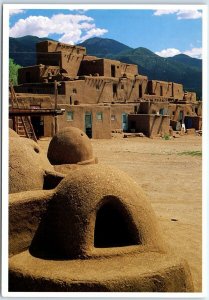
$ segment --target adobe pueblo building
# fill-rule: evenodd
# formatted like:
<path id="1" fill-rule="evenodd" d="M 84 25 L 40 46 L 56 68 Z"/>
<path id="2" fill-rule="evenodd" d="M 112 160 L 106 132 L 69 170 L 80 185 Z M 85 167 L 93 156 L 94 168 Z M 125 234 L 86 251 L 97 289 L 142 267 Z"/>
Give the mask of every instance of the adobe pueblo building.
<path id="1" fill-rule="evenodd" d="M 114 60 L 95 57 L 87 55 L 85 48 L 51 41 L 44 41 L 37 44 L 36 49 L 37 65 L 19 69 L 18 78 L 18 84 L 15 88 L 19 107 L 38 109 L 51 109 L 57 106 L 61 109 L 65 109 L 65 113 L 56 118 L 51 115 L 30 117 L 37 136 L 53 136 L 56 126 L 60 129 L 64 127 L 73 126 L 82 130 L 91 138 L 110 138 L 112 131 L 141 132 L 150 137 L 167 134 L 171 125 L 173 130 L 179 130 L 183 122 L 187 129 L 192 128 L 196 130 L 201 130 L 201 103 L 196 100 L 196 94 L 192 92 L 184 92 L 182 84 L 155 80 L 150 80 L 145 76 L 139 74 L 137 65 L 124 63 Z"/>

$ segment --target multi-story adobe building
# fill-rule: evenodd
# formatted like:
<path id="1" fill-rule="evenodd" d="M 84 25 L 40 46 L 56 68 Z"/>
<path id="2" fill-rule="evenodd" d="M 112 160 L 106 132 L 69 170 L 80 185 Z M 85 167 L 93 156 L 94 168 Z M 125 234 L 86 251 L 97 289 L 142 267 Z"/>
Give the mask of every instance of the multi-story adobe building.
<path id="1" fill-rule="evenodd" d="M 198 131 L 201 127 L 201 102 L 196 101 L 196 93 L 184 91 L 182 84 L 155 80 L 150 80 L 145 76 L 139 74 L 137 65 L 124 63 L 119 61 L 87 55 L 84 47 L 70 45 L 52 41 L 45 41 L 37 44 L 36 49 L 37 65 L 20 68 L 18 74 L 18 84 L 15 88 L 16 96 L 21 107 L 30 108 L 52 108 L 57 104 L 61 108 L 65 109 L 65 113 L 57 118 L 59 128 L 70 126 L 75 126 L 86 132 L 89 137 L 96 138 L 110 138 L 112 131 L 123 130 L 121 131 L 141 132 L 148 136 L 162 135 L 169 132 L 170 125 L 177 130 L 180 124 L 185 123 L 186 128 L 194 128 Z M 52 136 L 54 132 L 54 116 L 37 116 L 31 118 L 35 131 L 40 136 Z"/>

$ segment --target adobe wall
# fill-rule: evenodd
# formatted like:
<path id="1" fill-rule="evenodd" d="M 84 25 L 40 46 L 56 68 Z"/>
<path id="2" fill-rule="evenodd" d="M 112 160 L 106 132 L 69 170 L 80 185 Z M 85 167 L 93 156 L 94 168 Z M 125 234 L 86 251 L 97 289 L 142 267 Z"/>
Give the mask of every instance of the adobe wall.
<path id="1" fill-rule="evenodd" d="M 86 50 L 84 47 L 74 46 L 66 44 L 49 41 L 43 41 L 45 42 L 38 43 L 36 48 L 37 54 L 37 64 L 43 64 L 49 66 L 49 65 L 54 66 L 58 66 L 62 69 L 66 70 L 66 71 L 70 77 L 75 77 L 78 75 L 78 71 L 80 67 L 80 64 L 82 60 L 84 55 L 86 54 Z"/>
<path id="2" fill-rule="evenodd" d="M 140 91 L 142 98 L 146 91 L 147 81 L 147 77 L 143 76 L 137 76 L 136 79 L 124 78 L 119 79 L 115 78 L 108 77 L 90 76 L 86 76 L 81 78 L 84 80 L 69 81 L 65 82 L 65 86 L 66 98 L 68 102 L 71 96 L 71 101 L 75 101 L 75 98 L 80 103 L 86 104 L 90 104 L 120 102 L 136 102 L 140 97 Z"/>
<path id="3" fill-rule="evenodd" d="M 140 102 L 138 110 L 139 115 L 140 114 L 161 114 L 165 115 L 168 114 L 168 102 Z"/>
<path id="4" fill-rule="evenodd" d="M 183 90 L 183 86 L 184 85 L 175 83 L 162 81 L 154 80 L 149 80 L 148 83 L 148 93 L 152 95 L 161 96 L 169 98 L 180 99 L 180 100 L 183 99 L 184 94 Z"/>
<path id="5" fill-rule="evenodd" d="M 128 117 L 129 130 L 131 131 L 135 128 L 135 132 L 141 132 L 147 136 L 150 137 L 155 137 L 160 135 L 167 134 L 169 133 L 170 121 L 170 120 L 169 116 L 156 115 L 138 114 L 129 114 Z"/>
<path id="6" fill-rule="evenodd" d="M 179 100 L 183 99 L 184 95 L 183 85 L 181 84 L 176 83 L 172 83 L 173 87 L 173 96 L 175 99 L 179 99 Z"/>
<path id="7" fill-rule="evenodd" d="M 41 95 L 27 94 L 22 93 L 24 94 L 18 94 L 16 95 L 18 103 L 20 108 L 32 108 L 30 107 L 39 108 L 54 108 L 54 103 L 50 96 L 44 95 L 45 96 Z"/>
<path id="8" fill-rule="evenodd" d="M 55 91 L 54 86 L 54 82 L 49 82 L 51 83 L 27 83 L 20 85 L 14 87 L 16 93 L 22 93 L 33 94 L 46 95 L 50 95 L 50 97 L 54 96 Z M 65 84 L 64 82 L 60 82 L 60 84 L 58 87 L 58 95 L 65 95 Z M 65 98 L 64 96 L 63 99 Z"/>
<path id="9" fill-rule="evenodd" d="M 77 46 L 72 45 L 59 42 L 57 42 L 48 40 L 46 41 L 40 42 L 36 44 L 36 48 L 37 54 L 40 54 L 44 52 L 56 52 L 63 51 L 67 53 L 76 54 L 81 54 L 85 55 L 86 53 L 86 49 L 85 47 Z"/>
<path id="10" fill-rule="evenodd" d="M 129 104 L 125 105 L 121 104 L 117 105 L 118 104 L 113 104 L 115 105 L 111 105 L 111 117 L 110 115 L 111 123 L 111 129 L 112 131 L 117 130 L 122 130 L 122 114 L 126 113 L 127 115 L 131 113 L 134 113 L 135 109 L 135 105 L 133 104 Z"/>
<path id="11" fill-rule="evenodd" d="M 133 77 L 137 75 L 138 75 L 138 66 L 133 64 L 131 64 L 121 63 L 120 61 L 107 59 L 101 59 L 93 57 L 89 56 L 91 57 L 86 57 L 82 60 L 81 65 L 79 71 L 79 75 L 94 75 L 98 74 L 98 76 L 113 77 L 119 78 L 125 74 L 128 76 L 132 76 Z"/>
<path id="12" fill-rule="evenodd" d="M 18 69 L 18 84 L 30 83 L 34 83 L 42 81 L 41 80 L 41 73 L 43 72 L 44 66 L 37 65 L 35 66 L 31 66 Z"/>
<path id="13" fill-rule="evenodd" d="M 110 117 L 110 107 L 108 106 L 104 106 L 96 105 L 98 106 L 86 105 L 78 105 L 80 106 L 72 105 L 60 105 L 60 107 L 66 109 L 65 114 L 64 114 L 58 118 L 58 127 L 61 128 L 70 126 L 77 127 L 83 131 L 85 132 L 85 114 L 87 113 L 91 113 L 92 117 L 92 138 L 99 139 L 97 138 L 102 138 L 106 139 L 111 138 Z M 98 119 L 98 117 L 97 113 L 102 114 L 102 119 Z M 70 113 L 70 119 L 68 115 L 68 114 Z"/>
<path id="14" fill-rule="evenodd" d="M 196 93 L 194 92 L 185 92 L 184 96 L 184 100 L 187 102 L 189 102 L 193 103 L 197 101 L 196 97 Z"/>
<path id="15" fill-rule="evenodd" d="M 57 78 L 56 77 L 60 75 L 60 68 L 57 66 L 51 66 L 41 65 L 43 64 L 35 66 L 27 67 L 26 67 L 18 69 L 18 84 L 33 83 L 40 83 L 45 81 L 43 80 L 48 80 L 50 76 L 50 80 L 53 81 Z"/>
<path id="16" fill-rule="evenodd" d="M 183 119 L 186 116 L 191 116 L 196 115 L 195 108 L 195 106 L 191 104 L 170 104 L 170 102 L 168 107 L 170 118 L 173 120 L 179 121 L 180 120 L 179 118 L 181 117 L 180 114 L 183 114 Z"/>
<path id="17" fill-rule="evenodd" d="M 125 74 L 130 75 L 138 75 L 139 73 L 138 69 L 138 65 L 133 64 L 121 63 L 121 75 Z"/>
<path id="18" fill-rule="evenodd" d="M 97 59 L 99 58 L 93 59 L 84 58 L 81 63 L 80 65 L 79 72 L 78 71 L 79 76 L 85 75 L 90 76 L 88 75 L 93 75 L 98 74 L 100 76 L 104 76 L 104 60 L 102 59 Z"/>

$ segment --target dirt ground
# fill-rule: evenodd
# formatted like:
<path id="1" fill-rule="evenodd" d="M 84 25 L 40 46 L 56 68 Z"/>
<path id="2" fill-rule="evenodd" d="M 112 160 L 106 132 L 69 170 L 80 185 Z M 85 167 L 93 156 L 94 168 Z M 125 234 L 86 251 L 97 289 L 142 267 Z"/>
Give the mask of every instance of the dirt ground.
<path id="1" fill-rule="evenodd" d="M 164 235 L 169 244 L 176 253 L 187 259 L 190 266 L 194 282 L 195 292 L 201 292 L 202 286 L 202 193 L 201 188 L 202 184 L 201 179 L 201 156 L 192 156 L 183 152 L 196 151 L 201 151 L 202 138 L 198 136 L 183 136 L 170 140 L 165 140 L 161 138 L 151 139 L 139 137 L 122 138 L 121 134 L 115 134 L 113 138 L 108 140 L 91 140 L 93 145 L 94 153 L 98 158 L 100 163 L 114 166 L 129 174 L 145 191 L 151 203 L 163 230 Z M 39 141 L 40 146 L 46 150 L 49 140 Z"/>

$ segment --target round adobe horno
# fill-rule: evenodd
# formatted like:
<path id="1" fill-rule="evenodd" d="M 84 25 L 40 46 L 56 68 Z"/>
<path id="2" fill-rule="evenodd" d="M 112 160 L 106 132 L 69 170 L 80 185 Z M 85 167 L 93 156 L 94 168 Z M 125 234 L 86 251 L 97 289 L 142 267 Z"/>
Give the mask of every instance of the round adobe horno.
<path id="1" fill-rule="evenodd" d="M 37 257 L 52 259 L 72 259 L 90 257 L 99 257 L 117 255 L 133 252 L 147 252 L 151 251 L 160 252 L 165 251 L 166 248 L 157 225 L 156 217 L 141 188 L 127 175 L 121 171 L 111 167 L 100 164 L 101 165 L 89 165 L 74 171 L 64 178 L 55 191 L 54 197 L 50 202 L 47 213 L 35 236 L 30 249 L 32 254 Z"/>
<path id="2" fill-rule="evenodd" d="M 61 130 L 56 134 L 53 137 L 49 145 L 48 151 L 47 155 L 49 160 L 53 165 L 70 164 L 86 164 L 95 162 L 93 155 L 93 151 L 92 146 L 90 140 L 85 133 L 78 128 L 74 127 L 66 127 Z"/>

